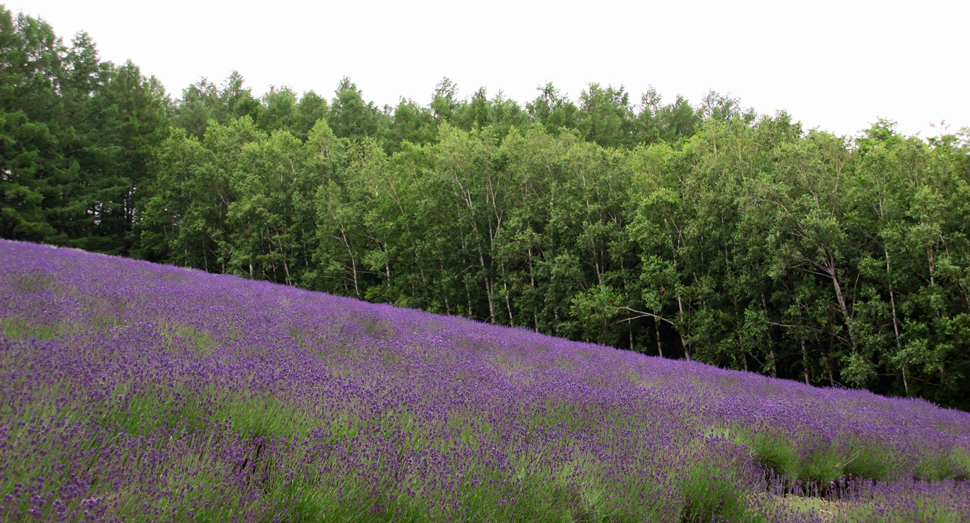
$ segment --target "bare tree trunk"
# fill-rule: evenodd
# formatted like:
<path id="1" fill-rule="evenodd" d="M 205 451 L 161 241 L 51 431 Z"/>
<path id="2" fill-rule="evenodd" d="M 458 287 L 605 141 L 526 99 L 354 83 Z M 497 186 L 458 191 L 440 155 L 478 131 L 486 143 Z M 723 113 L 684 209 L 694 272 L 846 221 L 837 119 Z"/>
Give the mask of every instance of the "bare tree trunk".
<path id="1" fill-rule="evenodd" d="M 358 274 L 355 257 L 352 249 L 346 237 L 342 223 L 339 227 L 341 234 L 341 240 L 347 250 L 352 263 L 352 275 L 354 286 L 355 294 L 359 299 L 360 295 L 358 284 Z"/>
<path id="2" fill-rule="evenodd" d="M 684 323 L 684 311 L 682 297 L 679 293 L 677 297 L 679 309 L 679 321 L 680 325 L 678 328 L 678 333 L 680 337 L 684 351 L 686 359 L 690 362 L 692 360 L 690 348 L 682 331 Z"/>
<path id="3" fill-rule="evenodd" d="M 858 355 L 858 349 L 855 340 L 853 322 L 850 314 L 847 305 L 838 277 L 833 255 L 829 252 L 827 262 L 824 268 L 826 272 L 832 280 L 838 303 L 848 330 L 848 335 L 851 349 L 854 355 Z"/>
<path id="4" fill-rule="evenodd" d="M 513 312 L 511 308 L 507 283 L 506 281 L 503 281 L 503 285 L 505 297 L 505 300 L 508 312 L 509 318 L 509 327 L 515 327 L 514 321 Z"/>
<path id="5" fill-rule="evenodd" d="M 535 283 L 534 266 L 532 250 L 531 244 L 528 249 L 529 266 L 530 276 L 530 282 L 532 290 L 533 290 L 532 295 L 533 300 L 532 307 L 533 314 L 534 318 L 534 330 L 538 333 L 538 316 L 534 301 L 535 295 L 536 284 Z"/>
<path id="6" fill-rule="evenodd" d="M 489 323 L 495 324 L 495 307 L 493 297 L 493 284 L 491 280 L 486 276 L 484 283 L 486 291 L 489 310 Z"/>
<path id="7" fill-rule="evenodd" d="M 771 374 L 774 379 L 778 377 L 777 367 L 776 352 L 775 354 L 774 344 L 770 343 L 770 340 L 766 340 L 769 345 L 769 355 L 771 363 Z M 762 291 L 761 298 L 762 298 L 763 312 L 767 321 L 768 316 L 767 303 L 765 294 Z"/>
<path id="8" fill-rule="evenodd" d="M 446 314 L 451 315 L 449 303 L 448 298 L 448 294 L 447 289 L 442 285 L 444 302 L 446 307 Z M 440 274 L 444 275 L 445 273 L 444 269 L 443 264 L 439 262 L 439 266 Z"/>
<path id="9" fill-rule="evenodd" d="M 896 344 L 898 353 L 902 353 L 901 338 L 899 328 L 899 324 L 894 296 L 894 290 L 892 284 L 892 277 L 890 259 L 888 249 L 884 249 L 887 262 L 886 264 L 891 306 L 893 325 Z M 901 367 L 905 393 L 907 397 L 911 395 L 908 384 L 908 369 L 906 363 L 902 362 Z"/>
<path id="10" fill-rule="evenodd" d="M 493 295 L 493 284 L 490 278 L 489 278 L 485 263 L 481 246 L 479 244 L 479 257 L 480 265 L 483 271 L 484 281 L 489 310 L 489 322 L 495 324 L 495 311 Z"/>
<path id="11" fill-rule="evenodd" d="M 466 265 L 463 278 L 465 286 L 467 301 L 468 314 L 467 315 L 468 318 L 473 318 L 473 307 L 469 281 L 467 272 L 468 268 Z M 462 250 L 462 259 L 464 262 L 467 252 L 467 243 L 464 237 L 461 238 Z"/>
<path id="12" fill-rule="evenodd" d="M 288 264 L 286 260 L 286 256 L 284 248 L 281 239 L 278 239 L 278 244 L 281 249 L 281 253 L 285 275 L 287 285 L 292 285 L 290 273 L 288 269 Z"/>
<path id="13" fill-rule="evenodd" d="M 804 339 L 801 339 L 801 347 L 803 358 L 804 376 L 806 385 L 810 385 L 809 366 L 808 354 L 805 341 Z"/>

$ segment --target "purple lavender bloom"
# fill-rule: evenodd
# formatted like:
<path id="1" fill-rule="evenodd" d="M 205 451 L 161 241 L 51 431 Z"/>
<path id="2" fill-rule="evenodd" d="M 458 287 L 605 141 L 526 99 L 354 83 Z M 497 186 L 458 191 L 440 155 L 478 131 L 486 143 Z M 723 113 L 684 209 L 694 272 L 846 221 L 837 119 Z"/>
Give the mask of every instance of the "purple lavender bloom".
<path id="1" fill-rule="evenodd" d="M 689 362 L 661 359 L 494 326 L 243 279 L 25 243 L 0 242 L 0 521 L 41 520 L 74 521 L 295 521 L 299 520 L 464 521 L 917 521 L 970 519 L 970 415 L 920 401 L 883 398 L 867 392 L 818 388 Z"/>

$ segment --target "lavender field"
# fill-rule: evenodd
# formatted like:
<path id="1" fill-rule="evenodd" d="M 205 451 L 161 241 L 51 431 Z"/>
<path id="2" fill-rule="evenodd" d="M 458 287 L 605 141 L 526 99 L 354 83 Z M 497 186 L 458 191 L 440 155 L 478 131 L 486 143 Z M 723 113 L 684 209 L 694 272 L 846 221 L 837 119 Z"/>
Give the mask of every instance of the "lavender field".
<path id="1" fill-rule="evenodd" d="M 589 521 L 949 522 L 970 520 L 970 414 L 942 409 L 921 400 L 889 399 L 858 391 L 824 389 L 681 361 L 667 360 L 505 328 L 242 279 L 32 244 L 0 241 L 0 480 L 0 521 Z"/>

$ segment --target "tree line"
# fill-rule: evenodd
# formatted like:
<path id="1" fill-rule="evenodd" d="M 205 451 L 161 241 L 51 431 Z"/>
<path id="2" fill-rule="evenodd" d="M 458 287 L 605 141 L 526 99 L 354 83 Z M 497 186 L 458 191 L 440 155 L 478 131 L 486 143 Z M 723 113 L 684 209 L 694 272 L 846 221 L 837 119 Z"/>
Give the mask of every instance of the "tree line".
<path id="1" fill-rule="evenodd" d="M 0 18 L 0 186 L 4 198 L 0 236 L 72 246 L 265 280 L 548 333 L 671 358 L 685 358 L 819 385 L 867 388 L 880 393 L 928 398 L 945 406 L 969 409 L 970 343 L 970 140 L 966 131 L 925 140 L 896 133 L 891 122 L 879 121 L 855 140 L 803 128 L 784 112 L 760 117 L 733 97 L 711 92 L 696 106 L 681 97 L 666 105 L 652 88 L 635 106 L 624 89 L 591 84 L 572 102 L 549 83 L 526 106 L 480 89 L 464 99 L 447 78 L 436 87 L 427 106 L 403 98 L 396 107 L 376 107 L 349 78 L 341 81 L 332 99 L 279 87 L 255 98 L 236 72 L 220 86 L 203 79 L 172 101 L 157 80 L 144 77 L 135 65 L 101 62 L 92 41 L 82 33 L 67 48 L 43 21 L 3 11 Z"/>

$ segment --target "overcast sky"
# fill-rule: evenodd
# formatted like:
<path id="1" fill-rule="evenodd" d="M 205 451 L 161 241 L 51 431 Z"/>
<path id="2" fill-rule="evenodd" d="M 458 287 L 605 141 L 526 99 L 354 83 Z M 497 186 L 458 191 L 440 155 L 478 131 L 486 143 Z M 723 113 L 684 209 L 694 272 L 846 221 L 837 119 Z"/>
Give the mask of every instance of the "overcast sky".
<path id="1" fill-rule="evenodd" d="M 763 115 L 784 109 L 805 126 L 853 136 L 881 117 L 899 122 L 898 130 L 927 137 L 940 134 L 929 125 L 945 119 L 952 132 L 970 124 L 967 54 L 970 2 L 934 0 L 920 2 L 831 0 L 807 2 L 769 1 L 560 2 L 504 1 L 277 1 L 267 2 L 188 0 L 153 2 L 102 0 L 15 0 L 5 3 L 6 9 L 45 19 L 68 44 L 77 31 L 88 31 L 105 60 L 121 63 L 130 58 L 147 76 L 156 75 L 174 98 L 202 76 L 221 84 L 233 69 L 239 71 L 258 97 L 272 85 L 290 87 L 299 93 L 312 90 L 329 99 L 342 76 L 348 76 L 362 89 L 365 100 L 394 105 L 403 96 L 428 105 L 434 86 L 446 75 L 456 82 L 462 99 L 484 85 L 490 97 L 500 90 L 523 105 L 536 97 L 536 87 L 551 81 L 574 101 L 589 82 L 625 87 L 635 104 L 652 83 L 667 103 L 680 93 L 696 104 L 709 89 L 732 94 Z"/>

